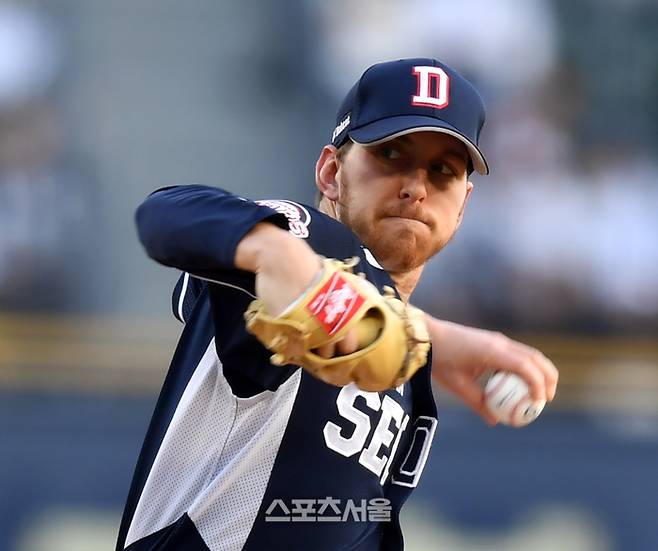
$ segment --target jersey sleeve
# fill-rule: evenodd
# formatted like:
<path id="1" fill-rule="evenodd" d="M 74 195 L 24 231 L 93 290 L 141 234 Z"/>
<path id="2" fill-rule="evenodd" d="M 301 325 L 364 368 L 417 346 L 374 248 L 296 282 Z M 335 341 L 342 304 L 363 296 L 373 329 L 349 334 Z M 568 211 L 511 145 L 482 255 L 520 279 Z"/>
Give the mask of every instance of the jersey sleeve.
<path id="1" fill-rule="evenodd" d="M 207 284 L 186 272 L 179 277 L 172 294 L 172 310 L 174 317 L 184 324 L 188 321 L 200 295 Z"/>
<path id="2" fill-rule="evenodd" d="M 150 257 L 160 263 L 211 281 L 217 280 L 222 272 L 237 269 L 234 264 L 236 248 L 244 236 L 259 222 L 268 221 L 284 229 L 289 229 L 286 217 L 267 206 L 243 199 L 219 188 L 199 185 L 183 185 L 163 188 L 152 193 L 137 209 L 136 222 L 139 239 Z"/>

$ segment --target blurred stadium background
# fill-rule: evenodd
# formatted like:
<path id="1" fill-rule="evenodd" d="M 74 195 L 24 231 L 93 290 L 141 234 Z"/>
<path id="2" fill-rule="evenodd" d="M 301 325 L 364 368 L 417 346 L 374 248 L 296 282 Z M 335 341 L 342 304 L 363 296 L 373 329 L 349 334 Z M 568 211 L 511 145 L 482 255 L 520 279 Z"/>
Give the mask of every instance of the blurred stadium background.
<path id="1" fill-rule="evenodd" d="M 655 0 L 460 0 L 366 0 L 196 1 L 0 0 L 0 551 L 89 551 L 111 549 L 139 447 L 180 328 L 170 313 L 170 294 L 177 274 L 149 261 L 140 249 L 132 222 L 135 207 L 151 190 L 166 184 L 196 182 L 218 185 L 252 198 L 285 197 L 313 201 L 313 166 L 321 146 L 330 139 L 336 103 L 365 67 L 383 59 L 421 55 L 439 57 L 477 82 L 490 109 L 483 143 L 493 169 L 491 177 L 475 179 L 476 188 L 458 237 L 428 268 L 414 301 L 439 317 L 504 331 L 541 347 L 562 369 L 559 398 L 534 425 L 520 431 L 487 427 L 448 396 L 439 393 L 440 427 L 423 480 L 404 517 L 410 550 L 478 551 L 482 550 L 647 551 L 658 549 L 658 20 Z"/>

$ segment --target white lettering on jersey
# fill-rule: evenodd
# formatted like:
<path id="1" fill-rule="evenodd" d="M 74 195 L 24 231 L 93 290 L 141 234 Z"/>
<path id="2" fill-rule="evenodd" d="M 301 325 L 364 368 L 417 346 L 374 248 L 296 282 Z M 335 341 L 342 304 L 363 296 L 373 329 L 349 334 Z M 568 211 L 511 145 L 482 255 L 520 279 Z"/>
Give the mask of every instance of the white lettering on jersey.
<path id="1" fill-rule="evenodd" d="M 355 407 L 354 402 L 357 396 L 363 396 L 368 407 L 375 411 L 379 410 L 381 403 L 378 393 L 360 390 L 354 383 L 342 388 L 337 399 L 337 407 L 340 415 L 355 425 L 355 429 L 350 437 L 342 437 L 341 432 L 341 427 L 331 422 L 327 422 L 323 430 L 326 446 L 346 457 L 350 457 L 363 449 L 371 428 L 369 416 Z"/>
<path id="2" fill-rule="evenodd" d="M 399 444 L 402 436 L 405 430 L 410 419 L 409 415 L 405 415 L 401 426 L 396 437 L 392 448 L 390 454 L 390 456 L 380 480 L 380 484 L 383 485 L 388 477 L 390 468 L 396 453 Z"/>
<path id="3" fill-rule="evenodd" d="M 369 445 L 368 447 L 363 450 L 359 458 L 359 463 L 364 466 L 379 477 L 382 473 L 388 461 L 388 456 L 384 455 L 378 456 L 382 447 L 389 447 L 397 434 L 401 429 L 405 413 L 402 407 L 394 400 L 388 396 L 384 396 L 381 408 L 382 413 Z M 393 420 L 397 429 L 395 433 L 390 430 L 391 421 Z"/>
<path id="4" fill-rule="evenodd" d="M 307 209 L 295 202 L 287 200 L 258 200 L 254 202 L 260 205 L 269 207 L 286 216 L 289 227 L 289 231 L 293 236 L 304 239 L 309 237 L 308 227 L 311 221 L 311 216 Z"/>
<path id="5" fill-rule="evenodd" d="M 346 457 L 350 457 L 360 452 L 359 461 L 361 465 L 380 478 L 380 483 L 383 485 L 388 475 L 388 468 L 397 448 L 402 433 L 405 429 L 409 420 L 402 407 L 397 402 L 387 395 L 381 399 L 379 393 L 360 390 L 356 385 L 352 383 L 341 390 L 337 399 L 337 406 L 339 414 L 355 426 L 351 436 L 342 436 L 341 427 L 330 421 L 326 423 L 323 432 L 326 444 L 329 448 Z M 355 406 L 357 396 L 362 396 L 365 400 L 367 407 L 374 411 L 382 412 L 373 432 L 369 416 Z M 389 455 L 381 453 L 382 448 L 392 447 Z M 364 446 L 372 431 L 372 435 L 368 447 Z"/>
<path id="6" fill-rule="evenodd" d="M 438 420 L 434 417 L 420 416 L 413 422 L 413 437 L 406 456 L 402 464 L 391 479 L 393 484 L 409 487 L 416 487 L 421 476 L 429 454 Z"/>
<path id="7" fill-rule="evenodd" d="M 441 109 L 445 107 L 449 104 L 449 77 L 443 69 L 439 67 L 429 66 L 415 66 L 411 72 L 416 76 L 418 86 L 417 91 L 417 95 L 412 96 L 412 105 L 417 106 L 426 106 Z"/>

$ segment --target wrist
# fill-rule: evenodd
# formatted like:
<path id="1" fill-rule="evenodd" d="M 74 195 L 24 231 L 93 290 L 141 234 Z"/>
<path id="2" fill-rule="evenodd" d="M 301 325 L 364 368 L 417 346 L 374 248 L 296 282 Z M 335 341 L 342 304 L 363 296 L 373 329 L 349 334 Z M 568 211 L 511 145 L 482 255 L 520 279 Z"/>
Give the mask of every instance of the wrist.
<path id="1" fill-rule="evenodd" d="M 425 314 L 425 320 L 427 328 L 433 348 L 438 348 L 440 345 L 441 338 L 444 331 L 443 322 L 437 319 L 426 313 Z"/>
<path id="2" fill-rule="evenodd" d="M 242 239 L 239 243 L 236 249 L 234 264 L 239 269 L 256 273 L 260 272 L 264 264 L 268 263 L 272 253 L 278 251 L 287 238 L 294 239 L 287 231 L 267 222 L 260 222 L 253 227 Z"/>

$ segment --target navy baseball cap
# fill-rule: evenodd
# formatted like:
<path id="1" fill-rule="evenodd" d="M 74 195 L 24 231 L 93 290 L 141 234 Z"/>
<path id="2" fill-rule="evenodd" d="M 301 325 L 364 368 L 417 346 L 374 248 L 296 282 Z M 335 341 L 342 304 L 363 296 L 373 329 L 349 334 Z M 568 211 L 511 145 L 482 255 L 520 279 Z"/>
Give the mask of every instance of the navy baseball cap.
<path id="1" fill-rule="evenodd" d="M 470 156 L 473 168 L 480 174 L 489 174 L 488 164 L 478 145 L 480 132 L 485 120 L 485 106 L 476 88 L 458 72 L 437 60 L 428 58 L 413 58 L 380 63 L 369 67 L 347 94 L 337 113 L 336 126 L 332 136 L 332 144 L 338 148 L 350 139 L 359 144 L 374 145 L 405 134 L 420 131 L 434 131 L 448 134 L 463 142 Z"/>

